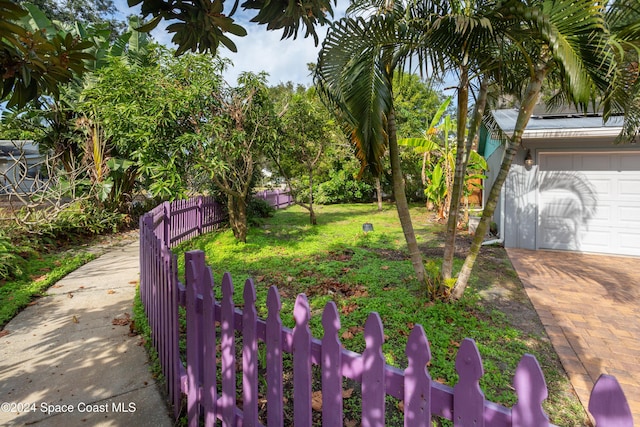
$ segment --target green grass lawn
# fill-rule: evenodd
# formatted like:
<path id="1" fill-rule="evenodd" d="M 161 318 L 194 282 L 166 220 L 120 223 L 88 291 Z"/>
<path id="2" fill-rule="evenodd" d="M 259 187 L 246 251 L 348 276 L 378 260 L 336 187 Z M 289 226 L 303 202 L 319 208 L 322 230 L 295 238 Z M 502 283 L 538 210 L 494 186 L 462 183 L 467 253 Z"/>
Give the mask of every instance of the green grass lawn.
<path id="1" fill-rule="evenodd" d="M 451 385 L 457 381 L 454 363 L 459 343 L 466 337 L 475 339 L 483 359 L 485 370 L 481 385 L 488 399 L 509 406 L 516 402 L 511 383 L 515 369 L 523 353 L 534 353 L 542 366 L 551 393 L 546 406 L 553 423 L 565 426 L 585 426 L 585 413 L 575 397 L 546 336 L 519 329 L 511 322 L 509 317 L 484 300 L 481 290 L 494 285 L 490 281 L 500 277 L 517 278 L 501 248 L 504 259 L 497 263 L 483 264 L 482 257 L 478 262 L 477 272 L 464 298 L 454 303 L 430 302 L 425 297 L 425 289 L 417 282 L 407 255 L 404 237 L 394 207 L 388 206 L 381 213 L 372 205 L 335 205 L 317 207 L 318 226 L 309 225 L 308 214 L 299 207 L 290 207 L 251 229 L 246 244 L 236 243 L 230 230 L 211 233 L 185 243 L 176 249 L 181 273 L 184 268 L 184 250 L 205 250 L 207 262 L 212 268 L 216 284 L 220 284 L 223 272 L 231 272 L 236 288 L 236 302 L 241 303 L 242 285 L 247 278 L 253 278 L 256 287 L 258 315 L 266 318 L 266 294 L 271 285 L 278 286 L 283 304 L 282 319 L 286 326 L 293 327 L 292 312 L 296 294 L 307 294 L 312 312 L 311 329 L 315 337 L 322 337 L 321 312 L 328 300 L 334 300 L 341 314 L 341 341 L 346 348 L 358 352 L 364 350 L 363 327 L 369 312 L 375 311 L 381 315 L 386 337 L 383 352 L 389 364 L 402 368 L 406 366 L 405 346 L 411 328 L 416 324 L 423 325 L 430 343 L 432 355 L 429 371 L 433 379 Z M 441 244 L 443 226 L 431 220 L 431 216 L 423 207 L 412 208 L 412 217 L 419 244 L 426 254 L 436 254 Z M 348 416 L 354 416 L 359 409 L 351 407 L 347 399 L 344 406 Z M 366 234 L 361 230 L 364 222 L 373 223 L 374 231 Z M 398 425 L 399 415 L 390 413 L 387 425 Z M 435 255 L 431 259 L 439 263 L 439 257 Z M 458 268 L 462 260 L 457 258 Z"/>

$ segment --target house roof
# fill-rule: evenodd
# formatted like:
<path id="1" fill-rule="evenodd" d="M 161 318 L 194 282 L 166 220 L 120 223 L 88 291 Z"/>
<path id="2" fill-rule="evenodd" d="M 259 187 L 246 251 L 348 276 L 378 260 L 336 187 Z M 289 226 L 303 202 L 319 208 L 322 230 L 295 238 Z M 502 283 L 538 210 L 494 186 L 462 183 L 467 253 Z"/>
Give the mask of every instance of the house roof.
<path id="1" fill-rule="evenodd" d="M 534 114 L 529 121 L 522 138 L 551 138 L 574 137 L 597 136 L 617 136 L 621 131 L 623 124 L 624 116 L 613 116 L 605 123 L 601 114 L 593 114 L 583 115 L 573 112 L 556 113 Z M 509 135 L 513 132 L 518 114 L 518 109 L 504 109 L 492 111 L 493 118 L 501 130 Z"/>

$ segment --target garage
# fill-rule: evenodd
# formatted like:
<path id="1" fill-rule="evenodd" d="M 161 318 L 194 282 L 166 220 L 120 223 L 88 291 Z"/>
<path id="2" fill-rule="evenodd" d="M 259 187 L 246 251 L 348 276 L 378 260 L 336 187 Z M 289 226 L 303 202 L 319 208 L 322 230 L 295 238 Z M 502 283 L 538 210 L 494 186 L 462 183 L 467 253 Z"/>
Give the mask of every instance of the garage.
<path id="1" fill-rule="evenodd" d="M 538 169 L 537 174 L 538 220 L 536 236 L 536 246 L 540 249 L 554 249 L 627 255 L 640 255 L 640 153 L 603 151 L 589 152 L 547 152 L 540 150 L 538 154 Z"/>
<path id="2" fill-rule="evenodd" d="M 499 233 L 496 240 L 508 247 L 532 250 L 546 249 L 617 255 L 640 256 L 640 134 L 630 143 L 618 143 L 617 138 L 623 129 L 624 116 L 613 116 L 605 122 L 599 113 L 581 114 L 569 110 L 555 113 L 534 110 L 501 191 L 499 205 L 492 216 Z M 478 152 L 484 156 L 489 166 L 483 187 L 491 188 L 500 169 L 507 141 L 502 135 L 512 135 L 518 116 L 517 108 L 491 111 L 491 120 L 486 119 L 480 133 Z"/>

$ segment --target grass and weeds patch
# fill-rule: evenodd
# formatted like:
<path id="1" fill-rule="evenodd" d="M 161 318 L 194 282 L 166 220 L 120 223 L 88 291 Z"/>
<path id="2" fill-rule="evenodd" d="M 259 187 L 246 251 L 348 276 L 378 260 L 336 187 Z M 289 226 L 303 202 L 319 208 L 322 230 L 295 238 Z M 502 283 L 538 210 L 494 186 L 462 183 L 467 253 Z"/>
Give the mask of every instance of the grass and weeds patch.
<path id="1" fill-rule="evenodd" d="M 139 285 L 137 286 L 133 306 L 133 323 L 132 330 L 136 333 L 140 335 L 143 344 L 149 356 L 149 368 L 154 378 L 160 383 L 164 381 L 162 370 L 158 354 L 152 343 L 152 335 L 151 330 L 140 295 Z"/>
<path id="2" fill-rule="evenodd" d="M 95 255 L 88 253 L 73 255 L 62 253 L 51 253 L 49 254 L 32 254 L 21 263 L 20 272 L 10 281 L 0 281 L 0 326 L 4 326 L 16 314 L 36 297 L 41 296 L 44 291 L 56 282 L 85 263 L 95 258 Z"/>
<path id="3" fill-rule="evenodd" d="M 542 366 L 549 388 L 549 398 L 545 406 L 553 423 L 565 426 L 585 425 L 585 413 L 572 393 L 570 385 L 546 336 L 517 322 L 517 318 L 504 312 L 485 296 L 488 288 L 504 285 L 500 281 L 518 281 L 502 248 L 492 248 L 488 259 L 480 258 L 471 285 L 463 299 L 452 303 L 427 301 L 425 286 L 418 283 L 407 255 L 405 241 L 394 207 L 390 206 L 380 213 L 373 205 L 334 205 L 317 207 L 318 226 L 309 226 L 307 213 L 296 206 L 278 212 L 259 227 L 251 229 L 246 244 L 236 242 L 230 230 L 208 234 L 185 243 L 177 249 L 180 271 L 184 271 L 184 250 L 202 249 L 206 254 L 206 261 L 213 269 L 217 298 L 221 296 L 219 286 L 224 272 L 230 272 L 236 285 L 235 302 L 242 305 L 242 286 L 247 278 L 252 278 L 256 286 L 258 315 L 264 318 L 267 314 L 266 299 L 268 288 L 275 284 L 279 289 L 283 306 L 281 316 L 285 326 L 294 327 L 293 307 L 297 293 L 306 293 L 313 314 L 310 327 L 314 336 L 322 337 L 321 313 L 329 299 L 335 302 L 341 316 L 340 339 L 346 348 L 358 352 L 364 351 L 363 328 L 368 314 L 373 311 L 379 313 L 385 329 L 384 356 L 389 364 L 402 368 L 406 367 L 405 347 L 411 329 L 417 324 L 423 325 L 429 339 L 432 353 L 429 371 L 434 380 L 451 385 L 456 384 L 455 358 L 461 342 L 465 337 L 474 338 L 484 361 L 485 374 L 480 383 L 488 399 L 510 407 L 517 401 L 511 384 L 519 359 L 526 353 L 534 353 Z M 424 208 L 413 208 L 412 217 L 419 244 L 427 256 L 427 262 L 439 263 L 443 225 L 433 222 Z M 345 401 L 345 418 L 359 421 L 359 388 L 346 383 L 345 390 L 355 390 Z M 401 425 L 400 404 L 389 401 L 387 425 Z M 362 223 L 373 223 L 374 231 L 367 233 L 362 232 Z M 462 259 L 458 258 L 456 264 L 459 269 Z"/>

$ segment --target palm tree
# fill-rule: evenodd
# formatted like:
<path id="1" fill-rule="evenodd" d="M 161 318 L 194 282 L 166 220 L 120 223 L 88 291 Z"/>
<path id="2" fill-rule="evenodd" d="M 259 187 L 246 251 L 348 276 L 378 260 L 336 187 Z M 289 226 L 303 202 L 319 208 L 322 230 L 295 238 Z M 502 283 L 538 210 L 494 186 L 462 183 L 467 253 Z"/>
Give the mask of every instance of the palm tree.
<path id="1" fill-rule="evenodd" d="M 360 3 L 352 5 L 350 12 L 373 10 L 373 14 L 367 21 L 361 17 L 348 17 L 335 22 L 329 30 L 320 53 L 314 79 L 324 101 L 342 122 L 345 131 L 356 148 L 356 155 L 362 165 L 361 173 L 368 168 L 374 176 L 379 176 L 383 169 L 383 157 L 388 146 L 393 182 L 393 191 L 400 220 L 414 270 L 419 281 L 425 283 L 426 275 L 423 259 L 416 240 L 404 187 L 398 148 L 393 100 L 393 74 L 405 56 L 407 45 L 411 45 L 411 34 L 407 34 L 400 25 L 404 11 L 400 4 L 388 2 L 375 3 Z"/>
<path id="2" fill-rule="evenodd" d="M 316 82 L 328 103 L 342 119 L 346 130 L 357 149 L 357 155 L 363 165 L 377 172 L 381 171 L 381 158 L 388 143 L 397 207 L 414 268 L 420 281 L 424 276 L 424 269 L 413 230 L 404 192 L 397 154 L 391 80 L 394 69 L 407 58 L 417 54 L 421 64 L 427 64 L 433 73 L 441 75 L 447 70 L 455 69 L 459 72 L 456 165 L 442 272 L 443 282 L 451 277 L 460 199 L 462 194 L 466 169 L 475 131 L 469 132 L 465 141 L 469 91 L 472 72 L 476 72 L 487 48 L 495 45 L 501 32 L 495 30 L 491 21 L 484 16 L 493 4 L 480 1 L 476 3 L 441 2 L 425 0 L 414 3 L 406 10 L 398 3 L 377 5 L 377 11 L 383 11 L 384 15 L 374 14 L 369 20 L 348 18 L 338 21 L 331 27 L 322 49 L 316 73 Z M 484 109 L 489 84 L 482 84 L 474 116 L 473 127 L 477 131 Z M 362 4 L 353 9 L 365 9 Z"/>
<path id="3" fill-rule="evenodd" d="M 500 171 L 492 188 L 469 253 L 459 274 L 453 292 L 454 299 L 462 296 L 491 218 L 495 210 L 500 192 L 516 153 L 521 146 L 523 133 L 532 114 L 533 108 L 539 100 L 544 81 L 550 77 L 556 79 L 560 89 L 555 101 L 567 101 L 584 107 L 599 94 L 604 95 L 605 118 L 613 109 L 624 107 L 626 101 L 619 92 L 618 85 L 623 80 L 617 67 L 624 47 L 616 53 L 614 39 L 609 32 L 606 20 L 606 6 L 596 0 L 542 0 L 532 5 L 517 1 L 508 2 L 502 12 L 506 17 L 511 16 L 517 17 L 510 33 L 512 37 L 504 44 L 521 64 L 526 64 L 526 74 L 506 73 L 512 88 L 521 89 L 520 107 L 514 131 L 506 140 L 507 147 Z M 632 31 L 627 41 L 638 40 L 639 25 L 636 21 Z"/>
<path id="4" fill-rule="evenodd" d="M 520 95 L 521 107 L 515 130 L 509 139 L 504 162 L 490 195 L 472 247 L 453 289 L 453 298 L 459 298 L 464 291 L 503 184 L 545 80 L 549 75 L 556 79 L 561 90 L 556 99 L 584 106 L 592 100 L 595 93 L 605 93 L 603 103 L 608 112 L 629 105 L 629 95 L 615 89 L 622 79 L 615 67 L 635 43 L 638 26 L 637 21 L 624 21 L 617 14 L 620 38 L 612 39 L 605 24 L 605 11 L 620 7 L 633 8 L 633 0 L 615 0 L 608 8 L 595 0 L 542 0 L 526 3 L 521 0 L 507 0 L 498 3 L 482 1 L 462 3 L 422 0 L 405 10 L 393 3 L 393 12 L 366 20 L 349 18 L 337 22 L 330 30 L 320 57 L 316 80 L 329 104 L 341 115 L 364 167 L 380 170 L 385 144 L 389 145 L 392 171 L 400 169 L 393 164 L 396 147 L 390 75 L 407 55 L 417 53 L 421 62 L 430 64 L 436 74 L 453 69 L 458 71 L 458 132 L 456 164 L 442 271 L 443 284 L 451 280 L 459 206 L 470 149 L 484 115 L 491 86 L 496 83 L 501 90 Z M 408 215 L 399 199 L 398 209 L 405 232 L 415 270 L 422 262 L 420 254 L 412 249 L 417 247 Z M 476 99 L 471 121 L 465 138 L 470 88 Z M 401 175 L 394 172 L 394 191 L 401 195 Z M 625 82 L 637 89 L 638 81 L 627 78 Z M 631 136 L 634 128 L 629 124 L 627 133 Z"/>

